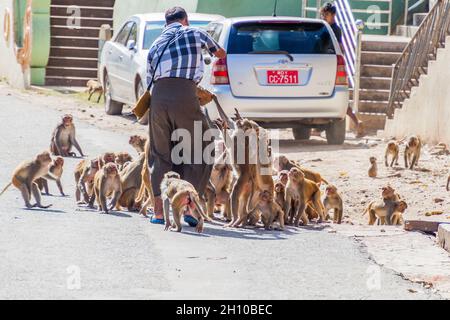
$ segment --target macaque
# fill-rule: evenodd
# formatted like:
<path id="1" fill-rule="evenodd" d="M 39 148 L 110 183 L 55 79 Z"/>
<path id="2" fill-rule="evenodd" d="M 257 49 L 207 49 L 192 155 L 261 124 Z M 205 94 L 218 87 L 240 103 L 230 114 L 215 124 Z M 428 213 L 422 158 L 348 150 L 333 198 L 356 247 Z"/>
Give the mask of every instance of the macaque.
<path id="1" fill-rule="evenodd" d="M 108 163 L 115 163 L 116 159 L 116 157 L 115 153 L 111 152 L 107 152 L 98 157 L 98 161 L 99 167 L 100 169 Z"/>
<path id="2" fill-rule="evenodd" d="M 395 210 L 392 215 L 392 225 L 401 225 L 404 223 L 403 216 L 404 213 L 408 207 L 407 203 L 404 201 L 399 201 L 397 205 L 394 210 Z"/>
<path id="3" fill-rule="evenodd" d="M 266 190 L 259 193 L 258 197 L 258 201 L 254 209 L 249 211 L 249 215 L 252 215 L 255 210 L 258 210 L 260 213 L 261 219 L 266 230 L 272 230 L 273 228 L 272 226 L 275 221 L 278 221 L 280 230 L 284 230 L 284 213 L 282 209 L 278 203 L 274 201 L 273 194 Z"/>
<path id="4" fill-rule="evenodd" d="M 0 196 L 12 185 L 19 189 L 27 208 L 41 208 L 46 209 L 52 206 L 50 205 L 45 206 L 41 204 L 41 196 L 36 180 L 50 173 L 49 172 L 49 166 L 52 161 L 49 151 L 45 151 L 37 155 L 34 160 L 22 162 L 13 172 L 11 182 L 4 188 L 0 194 Z M 30 204 L 31 196 L 32 194 L 36 201 L 36 204 Z"/>
<path id="5" fill-rule="evenodd" d="M 116 154 L 115 155 L 115 163 L 117 164 L 119 171 L 122 171 L 129 163 L 133 161 L 133 159 L 129 153 L 127 152 L 120 152 Z"/>
<path id="6" fill-rule="evenodd" d="M 413 170 L 414 166 L 417 166 L 420 157 L 422 144 L 420 140 L 417 136 L 411 136 L 408 140 L 408 141 L 405 147 L 404 156 L 405 168 L 412 170 Z"/>
<path id="7" fill-rule="evenodd" d="M 333 209 L 334 211 L 333 219 L 334 223 L 341 224 L 343 216 L 343 203 L 342 199 L 335 186 L 331 185 L 328 185 L 326 189 L 326 196 L 323 202 L 324 207 L 327 214 L 330 209 Z"/>
<path id="8" fill-rule="evenodd" d="M 135 199 L 135 203 L 142 203 L 141 207 L 140 212 L 143 216 L 147 216 L 147 211 L 149 206 L 154 204 L 154 197 L 153 190 L 151 185 L 151 181 L 149 165 L 148 160 L 150 156 L 150 142 L 151 141 L 147 140 L 145 146 L 145 153 L 144 162 L 142 166 L 141 175 L 141 184 L 137 195 Z"/>
<path id="9" fill-rule="evenodd" d="M 306 179 L 313 181 L 319 184 L 319 186 L 322 182 L 327 185 L 329 184 L 320 174 L 311 170 L 309 170 L 290 160 L 285 156 L 283 155 L 279 155 L 279 156 L 275 158 L 273 162 L 274 166 L 274 167 L 277 171 L 281 171 L 285 170 L 289 171 L 291 168 L 295 167 L 301 170 L 304 174 Z"/>
<path id="10" fill-rule="evenodd" d="M 142 182 L 142 172 L 147 165 L 147 162 L 145 162 L 145 153 L 141 153 L 137 158 L 123 169 L 120 173 L 120 178 L 122 185 L 122 193 L 119 199 L 118 203 L 120 207 L 127 208 L 128 211 L 133 212 L 139 211 L 141 207 L 140 202 L 136 201 Z"/>
<path id="11" fill-rule="evenodd" d="M 98 93 L 99 95 L 97 101 L 98 104 L 103 94 L 103 88 L 101 84 L 98 81 L 94 80 L 89 80 L 86 85 L 88 89 L 89 97 L 88 96 L 88 101 L 90 101 L 93 94 Z"/>
<path id="12" fill-rule="evenodd" d="M 94 200 L 97 200 L 98 207 L 98 211 L 108 214 L 110 210 L 113 210 L 116 206 L 118 200 L 122 192 L 122 188 L 119 175 L 118 169 L 115 163 L 110 162 L 104 165 L 96 174 L 94 178 L 94 195 L 91 197 L 89 205 L 92 209 Z M 108 207 L 107 203 L 107 198 L 112 198 L 112 199 Z"/>
<path id="13" fill-rule="evenodd" d="M 73 152 L 71 152 L 73 146 L 77 149 L 81 156 L 81 157 L 85 157 L 76 139 L 75 127 L 73 123 L 73 118 L 71 114 L 67 114 L 62 117 L 62 121 L 56 128 L 53 133 L 51 140 L 50 150 L 54 156 L 70 157 L 68 156 L 74 157 L 77 155 Z"/>
<path id="14" fill-rule="evenodd" d="M 278 181 L 279 181 L 285 186 L 287 185 L 289 172 L 288 170 L 283 170 L 279 172 L 278 177 Z"/>
<path id="15" fill-rule="evenodd" d="M 48 181 L 46 180 L 53 180 L 55 181 L 60 192 L 61 196 L 65 196 L 61 182 L 61 178 L 63 173 L 64 160 L 62 157 L 58 156 L 52 162 L 49 167 L 49 174 L 37 179 L 36 182 L 40 191 L 45 190 L 45 195 L 49 195 Z"/>
<path id="16" fill-rule="evenodd" d="M 369 162 L 370 160 L 370 165 L 368 171 L 368 176 L 372 178 L 376 178 L 377 176 L 377 159 L 374 157 L 370 157 Z"/>
<path id="17" fill-rule="evenodd" d="M 161 186 L 165 224 L 165 230 L 173 230 L 180 233 L 182 229 L 181 220 L 181 215 L 188 214 L 194 217 L 198 222 L 195 230 L 200 233 L 203 231 L 204 220 L 210 221 L 204 212 L 200 202 L 199 196 L 192 184 L 184 180 L 181 180 L 179 174 L 172 172 L 168 172 L 164 176 Z M 172 224 L 170 220 L 170 206 L 172 209 L 174 223 Z"/>
<path id="18" fill-rule="evenodd" d="M 387 144 L 385 152 L 385 166 L 388 167 L 388 166 L 393 167 L 394 163 L 396 164 L 394 165 L 398 165 L 399 151 L 399 143 L 393 140 Z M 390 165 L 388 162 L 388 157 L 390 156 L 392 157 Z"/>
<path id="19" fill-rule="evenodd" d="M 129 144 L 136 150 L 138 154 L 144 153 L 145 151 L 145 146 L 148 139 L 142 136 L 136 135 L 132 135 L 129 140 Z"/>
<path id="20" fill-rule="evenodd" d="M 77 204 L 89 203 L 90 198 L 93 194 L 94 180 L 95 175 L 98 171 L 100 169 L 99 164 L 99 159 L 97 158 L 92 160 L 88 160 L 84 159 L 77 164 L 74 174 L 76 186 L 76 193 L 75 193 Z M 83 195 L 84 203 L 81 199 L 81 195 Z"/>
<path id="21" fill-rule="evenodd" d="M 380 220 L 382 225 L 386 224 L 388 225 L 392 225 L 392 217 L 396 211 L 400 212 L 401 210 L 405 211 L 405 204 L 407 208 L 406 202 L 402 201 L 381 200 L 377 201 L 372 201 L 365 210 L 363 214 L 369 213 L 369 225 L 374 225 L 378 217 Z M 395 222 L 398 222 L 398 216 Z"/>

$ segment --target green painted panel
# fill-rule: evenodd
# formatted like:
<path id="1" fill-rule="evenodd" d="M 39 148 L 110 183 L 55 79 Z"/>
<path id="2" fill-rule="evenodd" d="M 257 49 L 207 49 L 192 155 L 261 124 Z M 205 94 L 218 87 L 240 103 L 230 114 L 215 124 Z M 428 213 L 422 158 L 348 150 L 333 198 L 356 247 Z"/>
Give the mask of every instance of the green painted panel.
<path id="1" fill-rule="evenodd" d="M 272 15 L 274 7 L 274 0 L 260 0 L 256 1 L 252 0 L 229 0 L 225 1 L 221 0 L 199 0 L 198 3 L 197 12 L 208 13 L 215 13 L 223 15 L 227 17 L 241 16 Z M 279 0 L 278 2 L 277 15 L 296 16 L 301 16 L 301 0 Z"/>
<path id="2" fill-rule="evenodd" d="M 50 46 L 50 0 L 33 0 L 32 5 L 32 44 L 31 67 L 31 83 L 37 85 L 43 85 L 45 82 L 45 68 L 49 60 Z"/>

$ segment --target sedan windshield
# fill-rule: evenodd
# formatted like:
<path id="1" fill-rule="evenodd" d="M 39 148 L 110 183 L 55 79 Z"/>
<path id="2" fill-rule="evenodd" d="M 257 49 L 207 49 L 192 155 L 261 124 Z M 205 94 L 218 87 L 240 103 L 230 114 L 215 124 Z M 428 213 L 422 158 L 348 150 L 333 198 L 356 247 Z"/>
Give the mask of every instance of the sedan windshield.
<path id="1" fill-rule="evenodd" d="M 150 47 L 163 30 L 165 25 L 164 21 L 155 21 L 146 23 L 144 37 L 143 49 L 149 49 Z M 190 21 L 189 24 L 193 27 L 197 27 L 201 28 L 206 29 L 206 27 L 209 23 L 211 21 Z"/>

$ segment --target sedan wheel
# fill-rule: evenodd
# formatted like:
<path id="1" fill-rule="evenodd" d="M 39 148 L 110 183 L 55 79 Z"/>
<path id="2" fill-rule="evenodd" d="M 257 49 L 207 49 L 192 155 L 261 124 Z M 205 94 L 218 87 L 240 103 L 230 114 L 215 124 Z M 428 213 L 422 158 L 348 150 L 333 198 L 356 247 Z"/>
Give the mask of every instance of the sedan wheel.
<path id="1" fill-rule="evenodd" d="M 105 110 L 106 114 L 111 115 L 118 115 L 122 114 L 123 104 L 112 99 L 111 94 L 111 89 L 112 89 L 108 74 L 105 77 Z"/>

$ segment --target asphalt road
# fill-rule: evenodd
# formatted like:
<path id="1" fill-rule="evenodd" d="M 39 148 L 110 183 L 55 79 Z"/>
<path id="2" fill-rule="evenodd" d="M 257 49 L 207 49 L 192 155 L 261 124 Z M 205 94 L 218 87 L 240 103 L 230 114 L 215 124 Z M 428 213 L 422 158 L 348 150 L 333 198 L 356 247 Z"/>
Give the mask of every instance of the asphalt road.
<path id="1" fill-rule="evenodd" d="M 204 234 L 199 235 L 186 225 L 181 234 L 163 231 L 163 227 L 150 224 L 148 220 L 133 213 L 119 212 L 105 216 L 75 205 L 73 169 L 79 159 L 66 159 L 63 184 L 68 197 L 52 196 L 43 198 L 44 204 L 52 203 L 53 207 L 48 210 L 25 210 L 18 191 L 11 187 L 0 199 L 0 298 L 15 299 L 210 299 L 432 299 L 439 297 L 373 263 L 361 245 L 345 237 L 316 228 L 306 229 L 289 228 L 284 232 L 270 232 L 252 229 L 225 229 L 219 226 L 206 225 Z M 9 182 L 11 172 L 19 162 L 31 158 L 37 153 L 48 148 L 50 136 L 61 115 L 45 105 L 12 95 L 7 95 L 8 90 L 0 84 L 0 162 L 3 169 L 0 173 L 0 189 Z M 98 129 L 93 125 L 77 122 L 78 139 L 87 155 L 94 156 L 106 151 L 133 151 L 128 145 L 128 136 Z M 50 191 L 58 195 L 56 185 L 50 183 Z"/>

